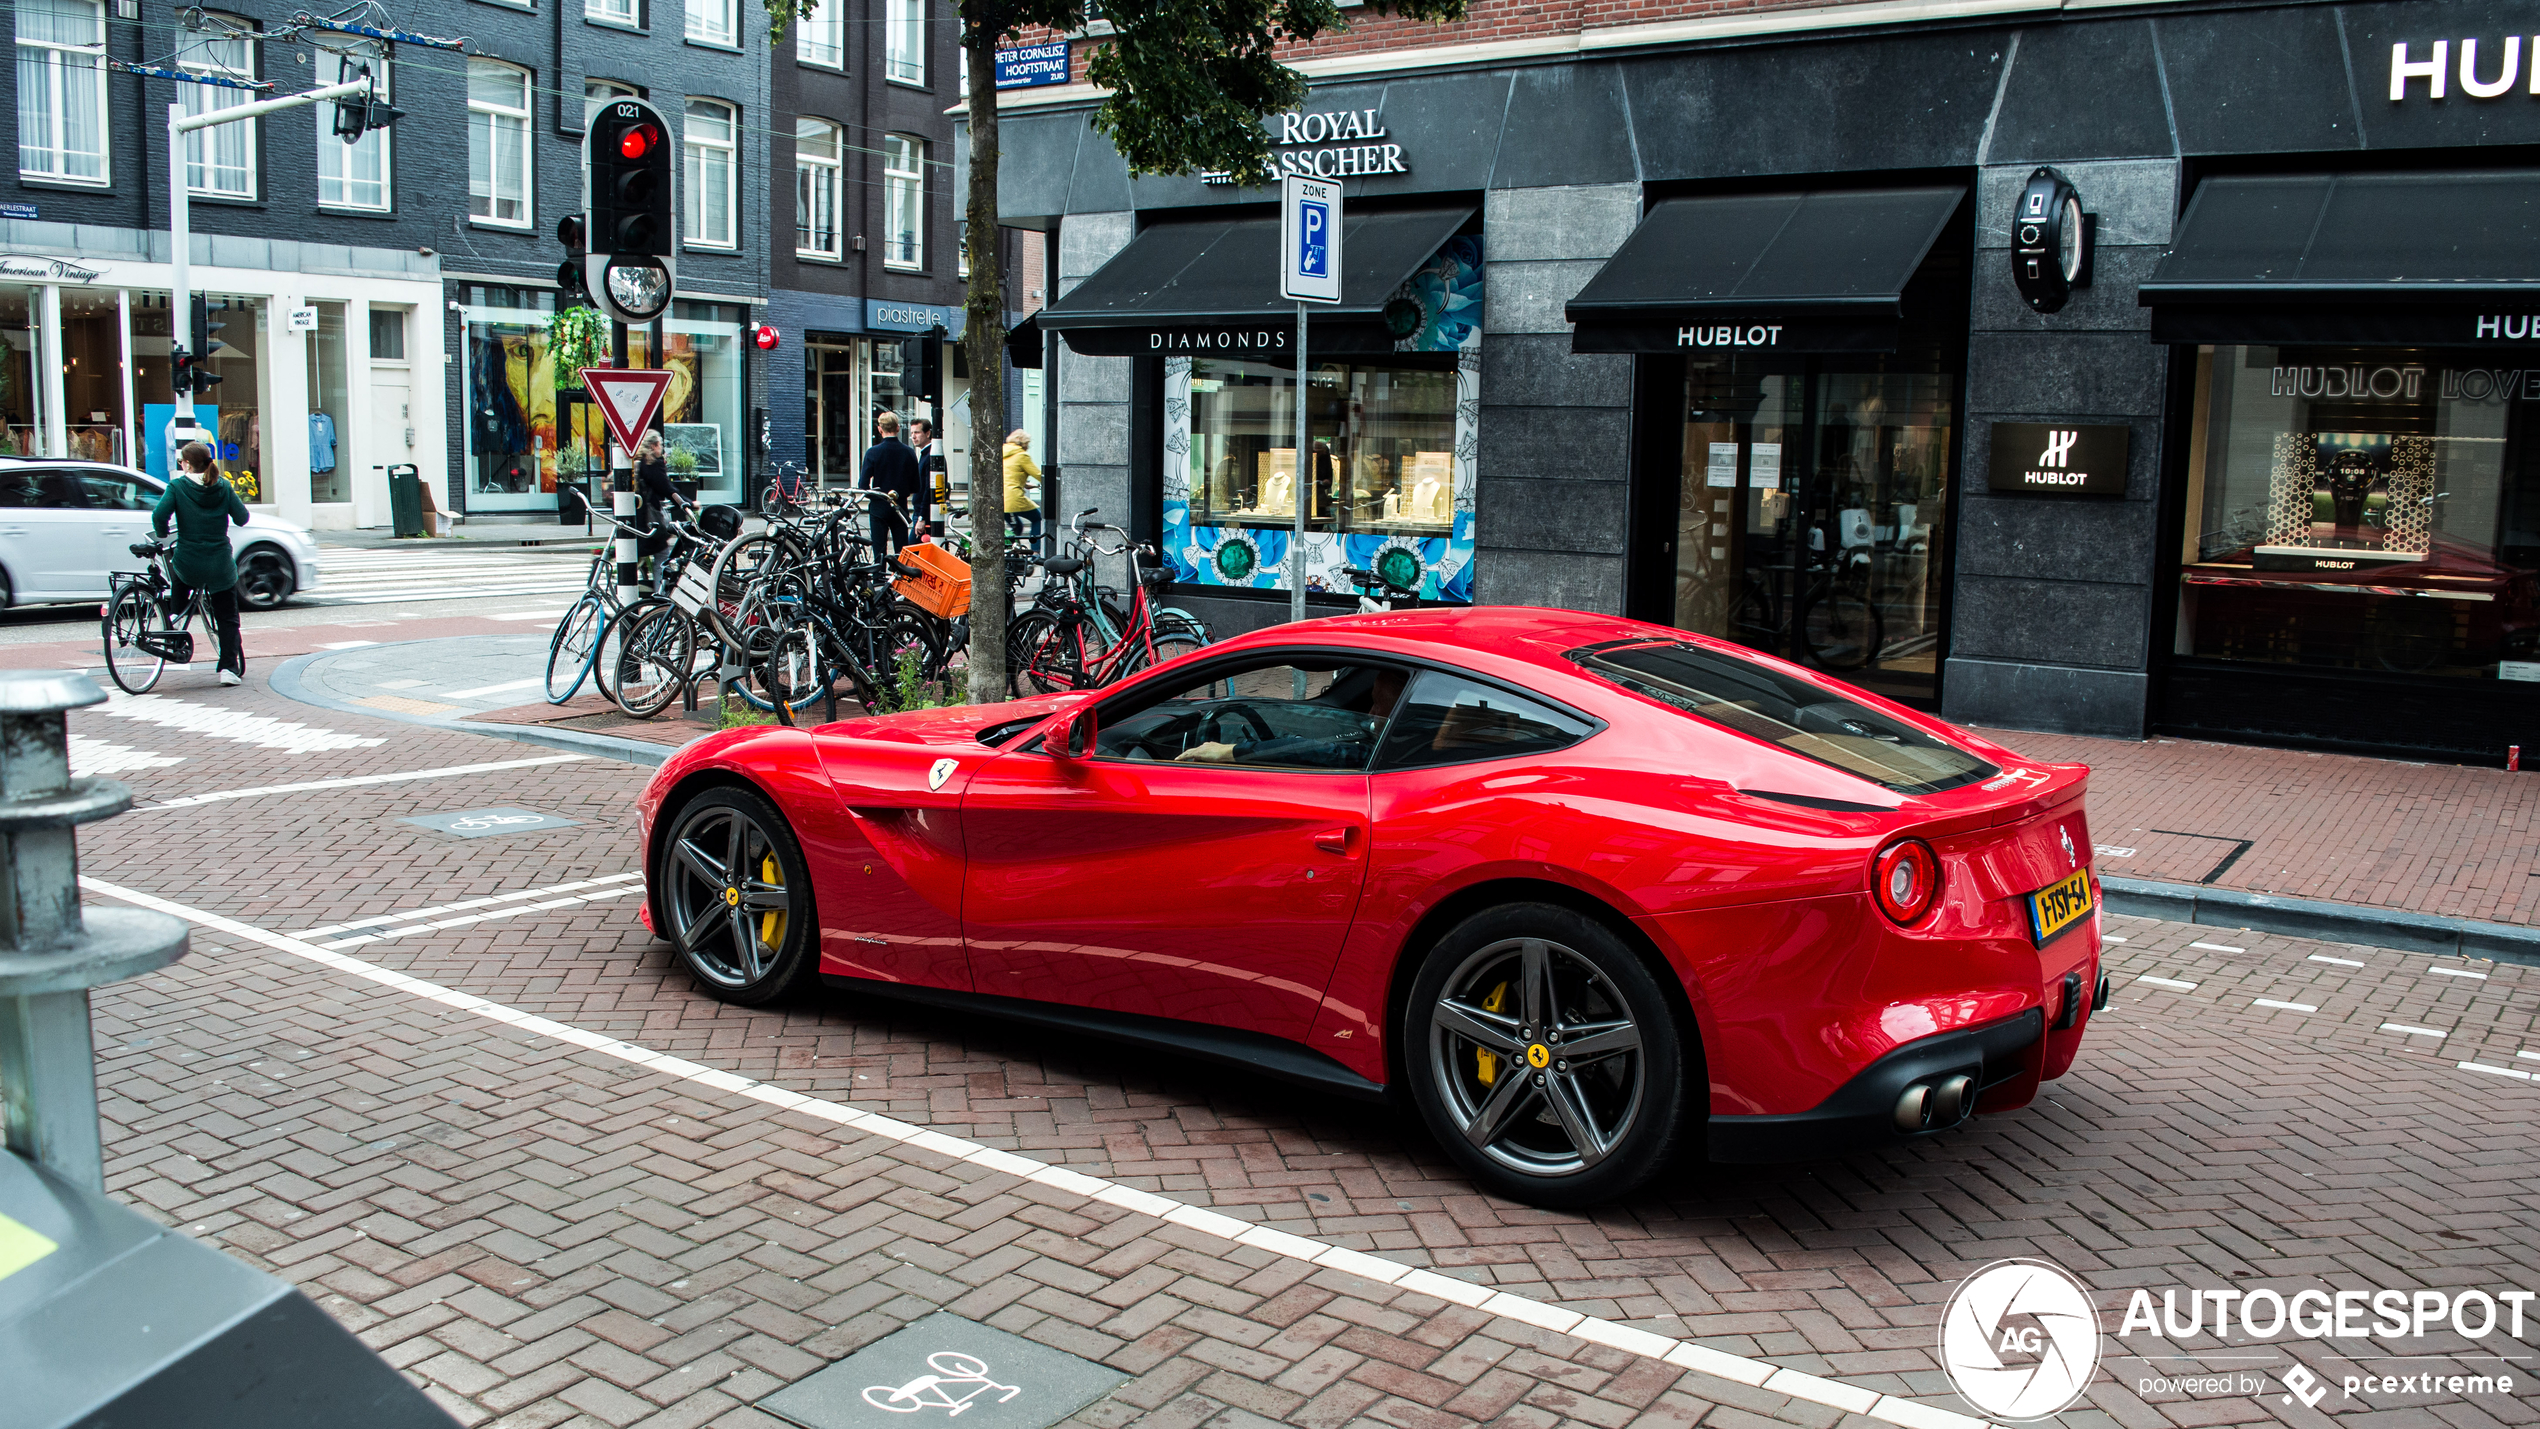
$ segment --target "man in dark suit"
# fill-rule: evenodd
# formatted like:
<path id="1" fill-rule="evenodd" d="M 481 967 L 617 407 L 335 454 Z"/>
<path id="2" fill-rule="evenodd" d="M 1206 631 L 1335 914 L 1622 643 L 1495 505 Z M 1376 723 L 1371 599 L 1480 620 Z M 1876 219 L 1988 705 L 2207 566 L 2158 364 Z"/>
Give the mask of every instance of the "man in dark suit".
<path id="1" fill-rule="evenodd" d="M 877 557 L 894 554 L 911 539 L 911 518 L 922 529 L 930 518 L 930 491 L 915 450 L 900 439 L 898 414 L 885 409 L 875 420 L 877 439 L 862 458 L 859 485 L 868 493 L 872 538 Z"/>

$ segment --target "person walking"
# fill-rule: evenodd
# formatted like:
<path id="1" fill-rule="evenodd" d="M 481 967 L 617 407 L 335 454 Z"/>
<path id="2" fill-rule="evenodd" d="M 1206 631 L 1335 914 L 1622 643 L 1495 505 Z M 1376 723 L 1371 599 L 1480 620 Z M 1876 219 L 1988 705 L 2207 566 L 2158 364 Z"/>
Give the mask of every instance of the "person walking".
<path id="1" fill-rule="evenodd" d="M 1009 433 L 1003 446 L 1004 508 L 1010 529 L 1018 529 L 1027 541 L 1037 548 L 1042 534 L 1043 515 L 1041 509 L 1030 497 L 1027 482 L 1040 480 L 1042 475 L 1029 452 L 1031 439 L 1028 432 L 1018 428 Z"/>
<path id="2" fill-rule="evenodd" d="M 170 562 L 175 581 L 171 598 L 177 611 L 185 608 L 197 590 L 207 593 L 206 605 L 218 637 L 218 683 L 225 686 L 240 685 L 245 671 L 240 614 L 236 593 L 238 570 L 227 530 L 231 524 L 247 526 L 251 515 L 232 486 L 216 472 L 211 449 L 197 441 L 179 450 L 179 478 L 169 483 L 152 514 L 153 535 L 165 537 L 173 521 L 178 541 Z"/>
<path id="3" fill-rule="evenodd" d="M 929 491 L 915 451 L 900 439 L 900 420 L 895 412 L 884 410 L 875 419 L 876 440 L 863 456 L 858 483 L 867 493 L 873 545 L 877 560 L 892 556 L 911 539 L 911 515 L 921 531 L 930 520 Z"/>
<path id="4" fill-rule="evenodd" d="M 685 506 L 668 472 L 664 439 L 659 430 L 650 430 L 640 440 L 634 452 L 634 481 L 639 500 L 638 523 L 646 532 L 637 541 L 638 560 L 651 560 L 669 547 L 674 537 L 665 519 Z"/>

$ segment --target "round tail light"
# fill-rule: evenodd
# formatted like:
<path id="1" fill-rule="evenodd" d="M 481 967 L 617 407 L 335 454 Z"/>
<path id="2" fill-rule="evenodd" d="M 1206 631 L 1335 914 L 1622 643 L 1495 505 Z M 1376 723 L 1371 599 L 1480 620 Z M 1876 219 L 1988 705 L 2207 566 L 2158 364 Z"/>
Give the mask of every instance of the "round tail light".
<path id="1" fill-rule="evenodd" d="M 1927 915 L 1938 900 L 1941 886 L 1940 862 L 1929 845 L 1918 839 L 1903 839 L 1889 845 L 1877 853 L 1873 868 L 1873 893 L 1883 913 L 1899 925 L 1912 925 Z"/>

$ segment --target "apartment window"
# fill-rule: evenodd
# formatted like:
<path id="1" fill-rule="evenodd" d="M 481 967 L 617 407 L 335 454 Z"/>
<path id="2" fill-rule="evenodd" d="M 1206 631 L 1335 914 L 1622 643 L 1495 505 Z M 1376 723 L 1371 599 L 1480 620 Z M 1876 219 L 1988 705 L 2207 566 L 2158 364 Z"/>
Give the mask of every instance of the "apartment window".
<path id="1" fill-rule="evenodd" d="M 586 18 L 608 24 L 628 26 L 641 26 L 639 0 L 585 0 Z"/>
<path id="2" fill-rule="evenodd" d="M 886 74 L 890 80 L 920 85 L 927 82 L 925 0 L 886 0 Z"/>
<path id="3" fill-rule="evenodd" d="M 715 100 L 689 99 L 683 141 L 686 243 L 692 247 L 732 248 L 737 246 L 736 163 L 736 114 L 731 106 Z"/>
<path id="4" fill-rule="evenodd" d="M 468 63 L 469 107 L 469 185 L 471 217 L 482 222 L 523 228 L 531 225 L 528 72 L 493 60 L 471 59 Z"/>
<path id="5" fill-rule="evenodd" d="M 234 199 L 255 198 L 255 120 L 240 120 L 190 132 L 185 136 L 186 180 L 191 194 Z M 252 40 L 234 31 L 250 29 L 246 22 L 213 15 L 208 22 L 217 27 L 212 33 L 189 35 L 179 50 L 179 65 L 188 72 L 245 81 L 255 79 L 255 54 Z M 183 82 L 176 86 L 185 116 L 191 118 L 242 106 L 253 98 L 251 91 Z"/>
<path id="6" fill-rule="evenodd" d="M 398 309 L 372 308 L 369 315 L 370 337 L 370 356 L 372 361 L 406 361 L 406 312 Z"/>
<path id="7" fill-rule="evenodd" d="M 887 267 L 915 269 L 923 263 L 924 143 L 913 137 L 893 134 L 886 137 L 884 145 L 886 192 L 885 262 Z"/>
<path id="8" fill-rule="evenodd" d="M 634 87 L 614 80 L 585 78 L 585 126 L 602 105 L 619 98 L 641 98 L 641 92 Z"/>
<path id="9" fill-rule="evenodd" d="M 390 207 L 390 129 L 366 129 L 358 140 L 348 143 L 334 133 L 338 107 L 332 104 L 317 105 L 317 164 L 320 205 L 383 212 Z M 336 83 L 356 79 L 367 64 L 375 78 L 377 97 L 384 103 L 391 99 L 388 65 L 375 48 L 367 47 L 338 62 Z"/>
<path id="10" fill-rule="evenodd" d="M 837 218 L 841 178 L 841 127 L 821 119 L 802 117 L 797 119 L 796 150 L 797 186 L 796 200 L 797 250 L 798 255 L 834 259 L 841 256 Z"/>
<path id="11" fill-rule="evenodd" d="M 798 57 L 801 63 L 844 69 L 844 0 L 819 0 L 811 14 L 803 20 L 798 42 Z"/>
<path id="12" fill-rule="evenodd" d="M 689 39 L 724 45 L 735 44 L 736 29 L 734 0 L 686 0 L 685 34 Z"/>
<path id="13" fill-rule="evenodd" d="M 15 12 L 18 65 L 18 119 L 22 174 L 103 185 L 108 178 L 105 122 L 104 9 L 96 0 L 21 0 Z"/>
<path id="14" fill-rule="evenodd" d="M 971 260 L 967 239 L 967 219 L 955 219 L 955 237 L 958 276 L 965 279 L 969 277 L 971 272 Z"/>

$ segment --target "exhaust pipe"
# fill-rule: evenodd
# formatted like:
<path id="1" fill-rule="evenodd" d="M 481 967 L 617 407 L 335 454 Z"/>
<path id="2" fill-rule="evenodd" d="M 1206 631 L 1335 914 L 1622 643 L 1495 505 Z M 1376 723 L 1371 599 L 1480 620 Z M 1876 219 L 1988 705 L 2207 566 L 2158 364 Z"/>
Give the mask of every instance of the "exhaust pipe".
<path id="1" fill-rule="evenodd" d="M 1894 1109 L 1894 1124 L 1901 1133 L 1916 1133 L 1954 1126 L 1972 1114 L 1975 1086 L 1972 1076 L 1961 1074 L 1943 1079 L 1936 1084 L 1916 1083 L 1906 1087 Z"/>

